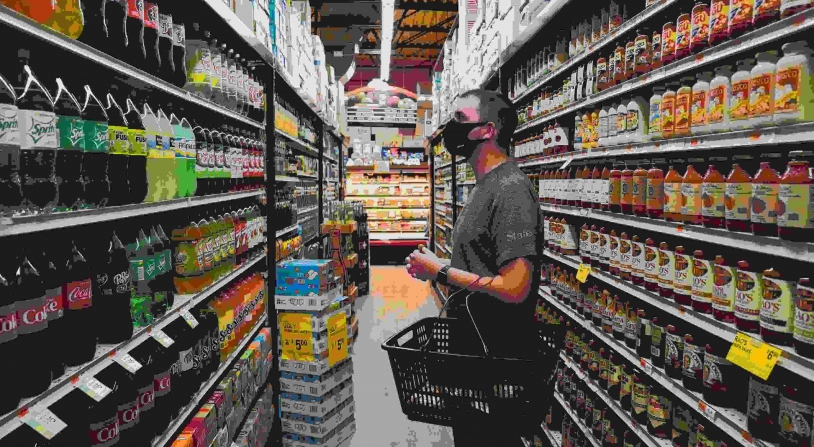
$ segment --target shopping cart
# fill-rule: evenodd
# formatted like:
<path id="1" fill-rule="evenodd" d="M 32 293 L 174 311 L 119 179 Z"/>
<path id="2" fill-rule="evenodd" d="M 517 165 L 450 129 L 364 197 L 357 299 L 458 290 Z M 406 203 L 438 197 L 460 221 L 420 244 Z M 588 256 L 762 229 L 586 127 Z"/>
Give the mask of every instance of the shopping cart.
<path id="1" fill-rule="evenodd" d="M 523 430 L 539 425 L 550 397 L 545 394 L 543 374 L 549 369 L 541 364 L 545 362 L 543 354 L 534 359 L 501 358 L 490 354 L 469 312 L 470 319 L 428 318 L 420 320 L 383 343 L 382 347 L 388 354 L 402 410 L 409 420 L 445 426 L 462 424 L 498 424 Z M 452 296 L 444 302 L 441 315 L 450 303 Z M 433 288 L 444 301 L 442 293 L 433 282 Z"/>

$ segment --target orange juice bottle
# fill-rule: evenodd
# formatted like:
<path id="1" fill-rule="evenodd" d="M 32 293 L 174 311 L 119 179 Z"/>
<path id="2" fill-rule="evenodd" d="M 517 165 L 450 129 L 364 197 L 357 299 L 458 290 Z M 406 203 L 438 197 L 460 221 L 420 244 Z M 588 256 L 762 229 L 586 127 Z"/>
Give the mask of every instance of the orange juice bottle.
<path id="1" fill-rule="evenodd" d="M 601 195 L 602 194 L 601 187 L 602 185 L 601 180 L 601 172 L 598 167 L 598 165 L 594 165 L 594 167 L 589 178 L 590 183 L 588 184 L 592 185 L 592 196 L 590 200 L 590 207 L 594 209 L 600 209 Z"/>
<path id="2" fill-rule="evenodd" d="M 54 13 L 55 6 L 54 4 L 54 0 L 0 0 L 0 3 L 24 15 L 41 24 L 47 24 Z"/>
<path id="3" fill-rule="evenodd" d="M 662 96 L 662 101 L 660 106 L 661 124 L 661 132 L 662 138 L 667 139 L 675 137 L 675 129 L 676 119 L 675 115 L 676 111 L 676 90 L 678 86 L 676 83 L 669 83 L 666 90 Z"/>
<path id="4" fill-rule="evenodd" d="M 703 179 L 702 194 L 702 219 L 704 227 L 715 228 L 725 228 L 725 200 L 724 196 L 726 180 L 720 172 L 716 170 L 715 165 L 709 165 L 708 169 Z"/>
<path id="5" fill-rule="evenodd" d="M 812 151 L 794 151 L 789 154 L 792 159 L 788 164 L 787 170 L 781 179 L 778 208 L 778 227 L 779 237 L 783 239 L 801 242 L 814 240 L 814 199 L 812 195 L 814 180 L 808 161 L 812 155 Z"/>
<path id="6" fill-rule="evenodd" d="M 673 166 L 670 166 L 664 180 L 664 205 L 663 216 L 665 220 L 673 222 L 679 222 L 683 221 L 682 214 L 682 187 L 683 179 L 681 175 L 675 170 Z"/>
<path id="7" fill-rule="evenodd" d="M 609 183 L 609 208 L 611 212 L 617 213 L 621 212 L 621 188 L 622 172 L 619 163 L 615 163 L 613 168 L 610 172 Z"/>
<path id="8" fill-rule="evenodd" d="M 654 165 L 647 173 L 647 183 L 646 187 L 647 191 L 647 213 L 649 217 L 656 219 L 662 218 L 664 205 L 664 174 L 662 170 Z"/>
<path id="9" fill-rule="evenodd" d="M 49 19 L 46 25 L 57 31 L 62 33 L 73 39 L 77 39 L 82 34 L 84 27 L 84 19 L 80 0 L 52 0 L 54 7 L 54 12 Z"/>
<path id="10" fill-rule="evenodd" d="M 702 195 L 703 177 L 695 170 L 693 165 L 688 165 L 682 183 L 682 214 L 684 222 L 695 225 L 702 225 Z"/>
<path id="11" fill-rule="evenodd" d="M 621 185 L 620 204 L 622 213 L 627 214 L 633 214 L 633 171 L 629 169 L 626 165 L 621 174 Z"/>
<path id="12" fill-rule="evenodd" d="M 648 173 L 640 164 L 633 173 L 632 191 L 633 213 L 639 216 L 647 216 L 647 201 L 648 191 L 647 187 Z"/>
<path id="13" fill-rule="evenodd" d="M 725 188 L 725 225 L 728 230 L 733 231 L 747 232 L 751 231 L 751 210 L 752 178 L 742 167 L 734 163 L 732 169 L 727 178 Z"/>
<path id="14" fill-rule="evenodd" d="M 599 197 L 600 209 L 604 211 L 609 211 L 610 207 L 609 203 L 611 170 L 609 168 L 607 164 L 605 164 L 602 171 L 601 176 L 601 181 L 599 191 Z"/>
<path id="15" fill-rule="evenodd" d="M 761 162 L 759 170 L 755 176 L 752 185 L 751 213 L 752 233 L 756 235 L 769 236 L 777 236 L 778 231 L 777 226 L 777 209 L 779 190 L 780 176 L 771 166 L 769 162 Z"/>

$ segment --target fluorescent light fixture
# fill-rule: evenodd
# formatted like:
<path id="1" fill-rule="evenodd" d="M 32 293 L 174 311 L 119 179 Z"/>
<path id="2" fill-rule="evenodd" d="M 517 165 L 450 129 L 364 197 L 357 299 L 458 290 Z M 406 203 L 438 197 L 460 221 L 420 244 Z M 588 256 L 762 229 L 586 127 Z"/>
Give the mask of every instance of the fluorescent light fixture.
<path id="1" fill-rule="evenodd" d="M 394 6 L 395 0 L 382 0 L 382 26 L 381 53 L 380 79 L 384 81 L 389 80 L 392 45 L 392 41 L 394 30 Z"/>

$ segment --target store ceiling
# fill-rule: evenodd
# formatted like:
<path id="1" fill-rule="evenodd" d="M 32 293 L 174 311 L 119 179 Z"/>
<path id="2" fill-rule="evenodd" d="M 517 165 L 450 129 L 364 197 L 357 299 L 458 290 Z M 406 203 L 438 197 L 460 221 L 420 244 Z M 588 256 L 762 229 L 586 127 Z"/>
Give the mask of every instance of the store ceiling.
<path id="1" fill-rule="evenodd" d="M 312 33 L 320 36 L 325 47 L 327 63 L 335 68 L 337 76 L 344 74 L 355 57 L 358 66 L 370 69 L 380 66 L 381 32 L 381 0 L 312 0 Z M 396 0 L 394 22 L 393 53 L 391 67 L 408 66 L 431 67 L 441 53 L 443 45 L 457 17 L 458 3 L 452 0 Z M 354 45 L 359 43 L 359 54 L 354 54 Z"/>

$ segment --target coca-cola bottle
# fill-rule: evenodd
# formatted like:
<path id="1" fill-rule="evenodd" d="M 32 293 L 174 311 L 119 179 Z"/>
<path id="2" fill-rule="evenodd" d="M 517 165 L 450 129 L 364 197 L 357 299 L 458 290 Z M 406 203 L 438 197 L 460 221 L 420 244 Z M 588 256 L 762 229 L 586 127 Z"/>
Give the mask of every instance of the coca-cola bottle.
<path id="1" fill-rule="evenodd" d="M 50 340 L 68 340 L 70 336 L 67 331 L 64 316 L 64 301 L 62 293 L 63 275 L 61 268 L 64 265 L 56 252 L 48 253 L 40 251 L 36 259 L 36 265 L 39 265 L 46 296 L 45 307 L 48 323 L 48 335 Z M 54 349 L 51 354 L 52 360 L 52 378 L 56 379 L 65 374 L 65 349 Z"/>
<path id="2" fill-rule="evenodd" d="M 95 375 L 95 378 L 114 391 L 105 398 L 113 400 L 117 408 L 117 415 L 119 427 L 119 445 L 138 445 L 132 443 L 130 433 L 136 431 L 136 427 L 139 422 L 139 384 L 137 380 L 137 373 L 143 366 L 127 354 L 126 357 L 114 357 L 114 363 L 108 366 Z M 146 383 L 151 384 L 151 380 Z"/>
<path id="3" fill-rule="evenodd" d="M 104 49 L 109 55 L 118 59 L 127 60 L 128 42 L 128 36 L 126 32 L 126 23 L 128 15 L 128 0 L 104 0 L 102 10 L 106 27 L 106 35 Z"/>
<path id="4" fill-rule="evenodd" d="M 15 358 L 20 346 L 17 342 L 19 321 L 16 309 L 15 290 L 12 273 L 5 264 L 0 266 L 0 357 L 7 359 Z M 6 387 L 5 393 L 0 393 L 0 414 L 5 414 L 16 409 L 21 397 L 19 387 Z M 20 383 L 22 368 L 0 368 L 0 379 L 5 383 Z M 12 278 L 11 282 L 6 278 Z"/>
<path id="5" fill-rule="evenodd" d="M 82 164 L 83 181 L 85 185 L 85 199 L 88 204 L 97 207 L 103 206 L 107 203 L 110 192 L 110 184 L 108 174 L 109 146 L 109 132 L 107 111 L 88 85 L 85 85 L 85 98 L 82 111 L 84 120 L 85 151 L 83 155 Z"/>
<path id="6" fill-rule="evenodd" d="M 74 447 L 83 446 L 106 447 L 118 444 L 119 436 L 118 410 L 113 391 L 109 385 L 93 377 L 86 376 L 79 379 L 75 387 L 66 395 L 49 405 L 49 410 L 67 425 L 58 435 L 49 441 L 48 447 Z"/>
<path id="7" fill-rule="evenodd" d="M 120 343 L 131 338 L 133 333 L 133 322 L 130 311 L 130 301 L 132 285 L 130 266 L 125 247 L 114 231 L 108 248 L 103 255 L 105 260 L 96 278 L 102 297 L 96 303 L 98 314 L 105 316 L 99 320 L 99 342 L 109 344 Z"/>
<path id="8" fill-rule="evenodd" d="M 47 315 L 45 308 L 46 297 L 44 284 L 40 274 L 27 257 L 24 257 L 21 264 L 16 273 L 16 310 L 19 324 L 17 328 L 18 338 L 16 342 L 23 348 L 18 351 L 14 362 L 25 371 L 25 380 L 15 385 L 19 390 L 22 397 L 29 397 L 36 396 L 49 388 L 52 377 L 52 358 L 40 350 L 55 345 L 49 342 Z"/>
<path id="9" fill-rule="evenodd" d="M 109 92 L 106 98 L 107 104 L 106 111 L 108 118 L 108 127 L 109 131 L 108 138 L 108 176 L 110 184 L 110 192 L 107 205 L 118 206 L 130 203 L 130 188 L 128 179 L 130 152 L 128 133 L 128 123 L 121 108 Z"/>
<path id="10" fill-rule="evenodd" d="M 85 363 L 93 359 L 96 350 L 98 326 L 95 317 L 97 313 L 93 306 L 92 285 L 92 278 L 96 278 L 91 272 L 88 262 L 79 250 L 76 243 L 72 241 L 72 247 L 65 266 L 64 273 L 63 294 L 64 300 L 63 305 L 66 330 L 70 337 L 65 362 L 69 366 L 77 366 Z"/>
<path id="11" fill-rule="evenodd" d="M 20 145 L 20 131 L 18 120 L 17 98 L 13 86 L 0 74 L 0 217 L 11 215 L 20 211 L 22 200 L 19 171 Z"/>
<path id="12" fill-rule="evenodd" d="M 106 46 L 108 37 L 107 26 L 105 20 L 105 5 L 109 0 L 82 0 L 80 3 L 82 10 L 82 14 L 84 21 L 84 26 L 81 34 L 78 39 L 79 41 L 103 51 L 106 51 Z"/>
<path id="13" fill-rule="evenodd" d="M 153 335 L 131 351 L 130 354 L 146 367 L 149 363 L 150 367 L 147 371 L 152 376 L 154 405 L 147 413 L 141 411 L 139 427 L 140 437 L 149 440 L 158 435 L 163 433 L 171 421 L 174 412 L 171 408 L 172 394 L 172 368 L 178 358 L 177 352 L 174 348 L 175 341 L 171 339 L 167 340 L 162 338 L 168 343 L 167 347 L 157 340 L 158 335 L 154 329 Z M 132 444 L 136 445 L 150 445 L 148 444 Z"/>
<path id="14" fill-rule="evenodd" d="M 153 343 L 148 338 L 148 343 L 143 343 L 133 349 L 128 353 L 141 367 L 136 371 L 134 379 L 138 398 L 138 425 L 127 432 L 124 438 L 127 445 L 149 445 L 156 433 L 155 420 L 157 414 L 152 411 L 155 407 L 155 392 L 154 379 L 158 365 L 154 360 L 155 355 Z"/>
<path id="15" fill-rule="evenodd" d="M 194 330 L 184 318 L 177 318 L 164 328 L 164 332 L 175 341 L 172 347 L 178 355 L 172 369 L 173 396 L 171 400 L 169 409 L 173 419 L 178 416 L 179 410 L 190 402 L 193 394 L 198 390 L 200 383 L 196 381 L 197 372 L 194 361 L 196 340 Z"/>
<path id="16" fill-rule="evenodd" d="M 146 53 L 146 60 L 143 69 L 152 75 L 159 76 L 161 67 L 161 57 L 159 51 L 159 7 L 156 3 L 144 2 L 144 45 Z"/>
<path id="17" fill-rule="evenodd" d="M 144 0 L 127 0 L 127 17 L 125 23 L 125 31 L 127 39 L 127 51 L 125 60 L 132 65 L 139 68 L 144 68 L 146 55 L 144 38 L 145 18 L 145 7 Z"/>
<path id="18" fill-rule="evenodd" d="M 70 93 L 61 79 L 57 78 L 57 91 L 54 98 L 54 107 L 57 117 L 58 147 L 55 166 L 55 170 L 58 192 L 57 208 L 61 211 L 69 211 L 79 207 L 84 198 L 84 185 L 82 181 L 82 159 L 85 148 L 84 123 L 79 103 L 75 97 Z"/>

